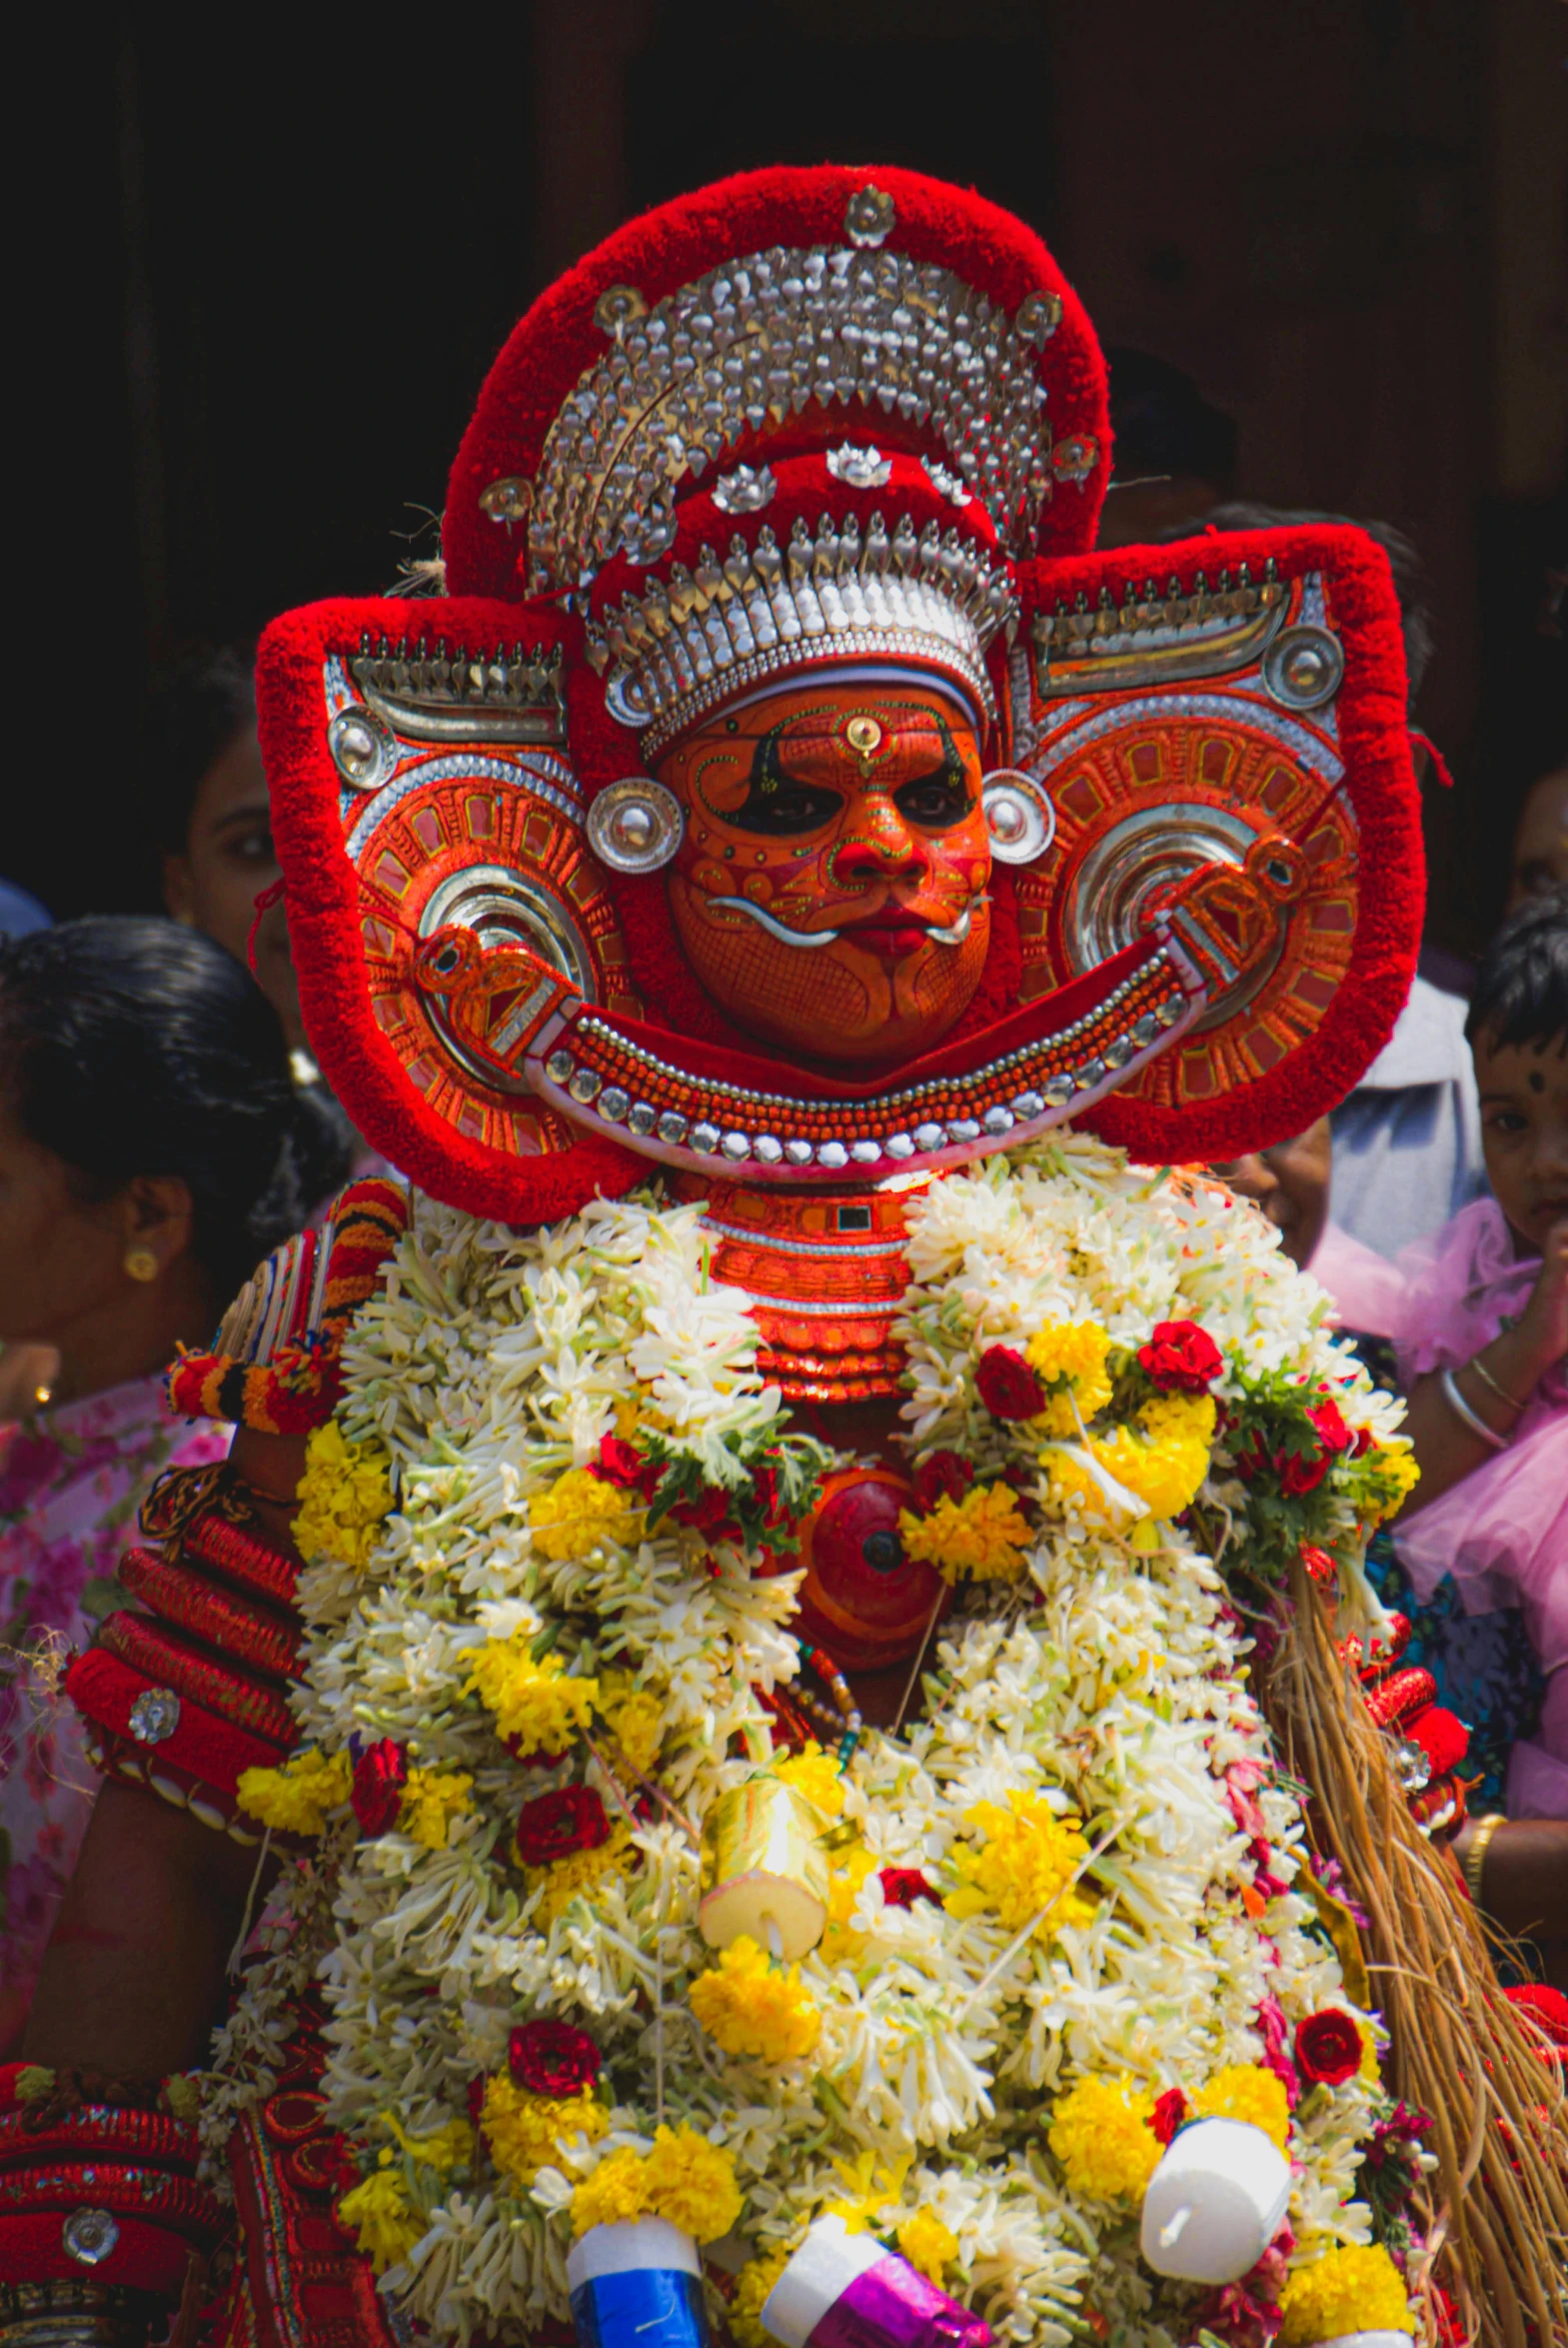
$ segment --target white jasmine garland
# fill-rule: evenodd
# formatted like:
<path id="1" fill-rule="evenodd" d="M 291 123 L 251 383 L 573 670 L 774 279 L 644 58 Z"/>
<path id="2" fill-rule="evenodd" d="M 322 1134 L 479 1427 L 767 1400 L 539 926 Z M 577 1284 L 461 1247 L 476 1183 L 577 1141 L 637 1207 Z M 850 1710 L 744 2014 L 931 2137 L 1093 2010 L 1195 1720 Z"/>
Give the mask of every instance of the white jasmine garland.
<path id="1" fill-rule="evenodd" d="M 296 1938 L 279 1924 L 221 2045 L 209 2137 L 268 2079 L 313 1914 L 332 1898 L 338 1939 L 321 1967 L 329 2009 L 328 2113 L 370 2170 L 390 2152 L 424 2236 L 383 2282 L 442 2338 L 565 2316 L 572 2188 L 619 2146 L 649 2147 L 657 2124 L 690 2122 L 734 2155 L 752 2256 L 791 2244 L 821 2207 L 848 2198 L 887 2239 L 920 2211 L 941 2219 L 959 2245 L 942 2279 L 1006 2340 L 1064 2348 L 1089 2309 L 1153 2348 L 1176 2348 L 1197 2293 L 1153 2279 L 1137 2260 L 1136 2206 L 1074 2195 L 1046 2142 L 1053 2107 L 1087 2075 L 1193 2094 L 1220 2069 L 1263 2060 L 1260 2006 L 1275 2000 L 1289 2026 L 1348 1995 L 1298 1878 L 1306 1847 L 1297 1794 L 1279 1780 L 1221 1571 L 1180 1528 L 1054 1498 L 1028 1430 L 992 1419 L 974 1392 L 977 1353 L 1053 1322 L 1093 1320 L 1132 1348 L 1162 1319 L 1198 1320 L 1226 1356 L 1214 1393 L 1241 1411 L 1253 1379 L 1332 1387 L 1348 1420 L 1384 1444 L 1398 1419 L 1328 1330 L 1322 1293 L 1281 1258 L 1273 1233 L 1218 1188 L 1135 1174 L 1117 1154 L 1071 1133 L 939 1182 L 908 1200 L 907 1423 L 912 1454 L 956 1450 L 982 1474 L 1022 1468 L 1034 1520 L 1020 1578 L 969 1586 L 926 1660 L 924 1716 L 897 1736 L 867 1733 L 844 1780 L 844 1812 L 826 1836 L 838 1887 L 828 1933 L 799 1969 L 822 2023 L 814 2053 L 780 2067 L 725 2054 L 693 2016 L 689 1988 L 715 1961 L 696 1928 L 700 1859 L 687 1828 L 774 1752 L 766 1692 L 792 1678 L 794 1573 L 761 1576 L 740 1546 L 662 1521 L 553 1559 L 530 1526 L 529 1504 L 632 1426 L 735 1491 L 788 1418 L 758 1370 L 746 1295 L 711 1281 L 700 1210 L 641 1194 L 525 1236 L 416 1197 L 409 1231 L 346 1342 L 343 1434 L 389 1451 L 399 1500 L 366 1572 L 316 1558 L 300 1583 L 310 1640 L 296 1706 L 308 1742 L 329 1753 L 390 1736 L 419 1769 L 473 1778 L 445 1849 L 337 1825 L 295 1883 Z M 481 2138 L 470 2161 L 442 2170 L 402 2147 L 465 2117 L 474 2080 L 505 2070 L 509 2030 L 538 2016 L 585 2028 L 602 2048 L 609 2132 L 568 2141 L 525 2193 L 495 2167 Z M 489 1641 L 530 1641 L 579 1678 L 618 1673 L 661 1707 L 660 1805 L 628 1817 L 633 1776 L 606 1777 L 603 1727 L 558 1761 L 509 1753 L 468 1679 Z M 1013 1796 L 1082 1821 L 1081 1916 L 1051 1932 L 883 1897 L 882 1867 L 919 1868 L 938 1895 L 957 1890 L 976 1805 Z M 1306 2095 L 1292 2120 L 1292 2226 L 1307 2249 L 1369 2238 L 1370 2212 L 1352 2193 L 1380 2090 L 1363 2078 Z M 624 1860 L 542 1927 L 540 1887 L 518 1865 L 512 1839 L 522 1804 L 549 1788 L 587 1782 L 630 1838 Z M 1251 1497 L 1220 1457 L 1202 1496 L 1202 1521 L 1246 1567 Z M 1224 1778 L 1245 1763 L 1267 1829 L 1272 1890 L 1262 1893 Z M 1356 1485 L 1340 1477 L 1318 1504 L 1343 1570 L 1361 1555 Z"/>

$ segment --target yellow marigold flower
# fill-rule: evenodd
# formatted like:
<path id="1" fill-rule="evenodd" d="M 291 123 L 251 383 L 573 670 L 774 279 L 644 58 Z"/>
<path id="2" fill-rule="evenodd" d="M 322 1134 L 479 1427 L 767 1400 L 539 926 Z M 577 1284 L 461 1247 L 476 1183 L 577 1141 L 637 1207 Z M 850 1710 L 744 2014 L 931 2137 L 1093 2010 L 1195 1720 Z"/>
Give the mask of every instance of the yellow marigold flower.
<path id="1" fill-rule="evenodd" d="M 1396 1436 L 1386 1444 L 1374 1446 L 1365 1464 L 1375 1473 L 1381 1488 L 1375 1521 L 1384 1522 L 1396 1515 L 1419 1480 L 1420 1472 L 1410 1440 Z"/>
<path id="2" fill-rule="evenodd" d="M 896 2241 L 904 2259 L 934 2285 L 940 2286 L 943 2270 L 957 2255 L 959 2241 L 951 2229 L 930 2210 L 922 2209 L 896 2227 Z"/>
<path id="3" fill-rule="evenodd" d="M 480 1651 L 462 1693 L 476 1692 L 495 1716 L 498 1737 L 519 1738 L 524 1751 L 556 1752 L 569 1748 L 588 1723 L 600 1689 L 596 1678 L 569 1677 L 555 1656 L 547 1654 L 536 1662 L 531 1655 L 529 1637 L 521 1634 L 507 1641 L 492 1640 Z"/>
<path id="4" fill-rule="evenodd" d="M 864 1935 L 853 1929 L 849 1921 L 859 1890 L 877 1865 L 876 1857 L 860 1842 L 834 1852 L 828 1897 L 828 1918 L 818 1949 L 822 1961 L 830 1965 L 852 1958 L 864 1947 Z"/>
<path id="5" fill-rule="evenodd" d="M 1403 2280 L 1385 2247 L 1348 2245 L 1331 2249 L 1310 2264 L 1297 2267 L 1288 2275 L 1279 2298 L 1284 2320 L 1277 2338 L 1281 2348 L 1310 2348 L 1310 2344 L 1355 2332 L 1389 2330 L 1413 2334 L 1414 2325 Z"/>
<path id="6" fill-rule="evenodd" d="M 665 1731 L 665 1713 L 659 1699 L 650 1693 L 636 1689 L 625 1674 L 612 1675 L 626 1684 L 624 1693 L 612 1693 L 612 1676 L 602 1674 L 600 1704 L 614 1739 L 633 1766 L 647 1776 L 654 1772 L 659 1758 Z"/>
<path id="7" fill-rule="evenodd" d="M 775 2064 L 799 2059 L 813 2050 L 820 2033 L 820 2014 L 809 1993 L 801 1987 L 797 1968 L 776 1970 L 755 1940 L 743 1933 L 723 1951 L 718 1966 L 693 1982 L 689 2002 L 699 2022 L 725 2051 Z"/>
<path id="8" fill-rule="evenodd" d="M 1088 1855 L 1089 1847 L 1072 1819 L 1060 1819 L 1044 1801 L 1015 1789 L 1008 1794 L 1009 1809 L 984 1801 L 965 1813 L 963 1823 L 984 1836 L 979 1850 L 954 1849 L 951 1862 L 965 1881 L 942 1902 L 948 1913 L 961 1918 L 993 1910 L 1004 1929 L 1015 1933 L 1035 1917 L 1034 1937 L 1048 1941 L 1064 1926 L 1086 1924 L 1095 1913 L 1095 1902 L 1068 1887 L 1078 1863 Z"/>
<path id="9" fill-rule="evenodd" d="M 474 2130 L 466 2119 L 455 2118 L 428 2134 L 418 2137 L 406 2133 L 394 2115 L 387 2111 L 380 2116 L 403 2151 L 417 2161 L 446 2175 L 458 2166 L 467 2165 L 473 2158 L 475 2142 Z"/>
<path id="10" fill-rule="evenodd" d="M 518 2088 L 505 2073 L 492 2076 L 485 2087 L 481 2124 L 497 2166 L 521 2190 L 531 2187 L 540 2169 L 553 2163 L 559 2150 L 577 2135 L 597 2142 L 609 2129 L 609 2114 L 589 2089 L 567 2098 L 543 2097 Z"/>
<path id="11" fill-rule="evenodd" d="M 1113 2079 L 1091 2075 L 1083 2077 L 1057 2105 L 1047 2139 L 1072 2191 L 1097 2200 L 1140 2200 L 1163 2149 L 1149 2124 L 1155 2099 L 1136 2089 L 1126 2075 Z"/>
<path id="12" fill-rule="evenodd" d="M 335 1419 L 311 1431 L 307 1445 L 307 1464 L 297 1489 L 301 1504 L 292 1527 L 296 1544 L 306 1558 L 325 1555 L 361 1570 L 368 1564 L 379 1541 L 382 1526 L 392 1507 L 389 1455 L 376 1444 L 349 1442 Z"/>
<path id="13" fill-rule="evenodd" d="M 1157 1395 L 1141 1405 L 1136 1426 L 1119 1425 L 1087 1437 L 1087 1449 L 1108 1475 L 1142 1501 L 1154 1518 L 1178 1516 L 1197 1494 L 1208 1471 L 1216 1416 L 1212 1396 Z M 1089 1470 L 1069 1454 L 1054 1450 L 1043 1453 L 1042 1463 L 1057 1497 L 1079 1496 L 1090 1515 L 1104 1520 L 1116 1515 Z"/>
<path id="14" fill-rule="evenodd" d="M 425 2223 L 410 2202 L 402 2176 L 392 2168 L 380 2168 L 355 2187 L 337 2204 L 337 2217 L 355 2237 L 359 2249 L 369 2257 L 378 2276 L 403 2261 L 427 2231 Z"/>
<path id="15" fill-rule="evenodd" d="M 645 2159 L 632 2148 L 621 2148 L 610 2154 L 574 2191 L 571 2205 L 575 2235 L 580 2238 L 596 2225 L 633 2221 L 649 2213 L 650 2205 Z"/>
<path id="16" fill-rule="evenodd" d="M 663 2125 L 656 2129 L 655 2144 L 645 2163 L 650 2210 L 704 2243 L 719 2239 L 733 2228 L 742 2213 L 743 2198 L 736 2183 L 733 2155 L 685 2123 L 677 2131 Z"/>
<path id="17" fill-rule="evenodd" d="M 539 1929 L 546 1932 L 574 1901 L 613 1875 L 619 1875 L 631 1846 L 630 1829 L 623 1823 L 614 1827 L 604 1843 L 595 1848 L 577 1851 L 545 1868 L 526 1870 L 530 1891 L 543 1885 L 543 1895 L 533 1920 Z"/>
<path id="18" fill-rule="evenodd" d="M 1021 1569 L 1022 1552 L 1032 1536 L 1009 1487 L 1003 1482 L 972 1486 L 958 1501 L 944 1494 L 929 1513 L 917 1516 L 901 1509 L 898 1518 L 899 1533 L 908 1556 L 935 1564 L 946 1582 L 953 1583 L 961 1573 L 979 1581 L 1014 1578 Z"/>
<path id="19" fill-rule="evenodd" d="M 448 1846 L 450 1822 L 469 1811 L 468 1793 L 473 1783 L 472 1775 L 465 1773 L 444 1774 L 420 1768 L 412 1769 L 403 1792 L 400 1824 L 403 1831 L 428 1848 L 443 1849 Z"/>
<path id="20" fill-rule="evenodd" d="M 561 1475 L 548 1492 L 534 1496 L 529 1503 L 529 1518 L 537 1546 L 546 1557 L 559 1561 L 588 1555 L 603 1538 L 628 1544 L 642 1539 L 645 1511 L 629 1503 L 627 1491 L 585 1468 L 571 1468 Z"/>
<path id="21" fill-rule="evenodd" d="M 1191 2097 L 1192 2116 L 1220 2116 L 1250 2123 L 1262 2129 L 1282 2151 L 1288 2147 L 1289 2109 L 1284 2084 L 1274 2071 L 1256 2065 L 1233 2065 L 1222 2068 Z"/>
<path id="22" fill-rule="evenodd" d="M 1043 1409 L 1030 1423 L 1041 1431 L 1067 1436 L 1077 1432 L 1079 1418 L 1086 1422 L 1110 1401 L 1113 1387 L 1104 1367 L 1111 1342 L 1106 1330 L 1094 1321 L 1047 1323 L 1034 1333 L 1025 1349 L 1025 1358 L 1050 1391 Z"/>
<path id="23" fill-rule="evenodd" d="M 811 1740 L 799 1754 L 774 1762 L 770 1773 L 794 1789 L 827 1819 L 837 1819 L 843 1810 L 845 1795 L 843 1780 L 835 1757 Z"/>
<path id="24" fill-rule="evenodd" d="M 321 1834 L 329 1814 L 349 1802 L 353 1783 L 352 1768 L 346 1751 L 328 1756 L 313 1747 L 293 1754 L 281 1768 L 252 1768 L 241 1773 L 236 1787 L 240 1805 L 267 1827 L 308 1836 Z"/>
<path id="25" fill-rule="evenodd" d="M 726 2310 L 728 2327 L 739 2348 L 778 2348 L 761 2326 L 761 2310 L 778 2282 L 790 2255 L 788 2248 L 781 2247 L 760 2258 L 749 2261 L 739 2272 L 735 2294 Z"/>

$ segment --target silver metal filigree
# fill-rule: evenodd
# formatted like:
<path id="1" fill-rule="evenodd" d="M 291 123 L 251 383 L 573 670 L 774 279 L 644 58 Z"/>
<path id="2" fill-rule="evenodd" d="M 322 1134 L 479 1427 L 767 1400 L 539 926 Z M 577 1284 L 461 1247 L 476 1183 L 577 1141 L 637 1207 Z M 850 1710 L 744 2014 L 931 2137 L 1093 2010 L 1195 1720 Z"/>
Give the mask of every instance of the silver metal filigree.
<path id="1" fill-rule="evenodd" d="M 1041 349 L 1059 327 L 1064 312 L 1061 296 L 1039 289 L 1024 299 L 1015 316 L 1015 330 L 1020 337 Z"/>
<path id="2" fill-rule="evenodd" d="M 178 1727 L 182 1711 L 181 1699 L 175 1691 L 161 1687 L 148 1687 L 136 1697 L 129 1714 L 130 1733 L 139 1742 L 150 1745 L 164 1742 Z"/>
<path id="3" fill-rule="evenodd" d="M 1091 436 L 1079 435 L 1070 437 L 1056 444 L 1051 459 L 1052 471 L 1058 480 L 1077 484 L 1086 479 L 1098 461 L 1097 444 Z"/>
<path id="4" fill-rule="evenodd" d="M 646 299 L 637 288 L 623 284 L 616 284 L 606 289 L 597 302 L 594 315 L 596 324 L 602 332 L 619 339 L 626 326 L 646 317 L 649 309 Z"/>
<path id="5" fill-rule="evenodd" d="M 758 468 L 744 464 L 719 479 L 713 492 L 714 502 L 725 512 L 733 516 L 765 509 L 776 496 L 777 484 L 771 468 L 765 464 Z"/>
<path id="6" fill-rule="evenodd" d="M 934 488 L 953 506 L 960 509 L 967 506 L 972 501 L 960 477 L 932 459 L 921 459 L 924 469 Z"/>
<path id="7" fill-rule="evenodd" d="M 82 2266 L 96 2266 L 109 2257 L 120 2239 L 120 2227 L 112 2213 L 102 2208 L 82 2206 L 66 2217 L 62 2225 L 61 2244 L 66 2255 Z"/>
<path id="8" fill-rule="evenodd" d="M 670 863 L 679 851 L 685 831 L 685 816 L 680 802 L 668 787 L 654 779 L 638 777 L 611 784 L 597 794 L 589 813 L 587 830 L 590 846 L 601 861 L 620 873 L 638 874 L 654 873 Z"/>
<path id="9" fill-rule="evenodd" d="M 867 185 L 850 196 L 845 210 L 844 227 L 851 244 L 860 249 L 875 249 L 882 245 L 894 226 L 896 215 L 893 197 L 871 184 Z"/>
<path id="10" fill-rule="evenodd" d="M 825 461 L 827 473 L 847 486 L 863 490 L 885 487 L 891 476 L 891 461 L 872 445 L 857 446 L 846 441 L 827 454 Z"/>
<path id="11" fill-rule="evenodd" d="M 529 528 L 529 593 L 577 593 L 623 546 L 629 521 L 720 462 L 747 434 L 818 407 L 859 405 L 932 432 L 968 493 L 984 505 L 1003 545 L 1016 554 L 1032 548 L 1043 504 L 1052 496 L 1051 443 L 1036 348 L 994 302 L 950 271 L 891 251 L 775 248 L 729 261 L 634 316 L 629 309 L 614 322 L 615 341 L 568 394 L 547 436 L 537 472 Z"/>
<path id="12" fill-rule="evenodd" d="M 534 501 L 534 484 L 525 477 L 507 477 L 493 482 L 481 494 L 479 502 L 482 510 L 495 522 L 510 524 L 527 520 Z"/>

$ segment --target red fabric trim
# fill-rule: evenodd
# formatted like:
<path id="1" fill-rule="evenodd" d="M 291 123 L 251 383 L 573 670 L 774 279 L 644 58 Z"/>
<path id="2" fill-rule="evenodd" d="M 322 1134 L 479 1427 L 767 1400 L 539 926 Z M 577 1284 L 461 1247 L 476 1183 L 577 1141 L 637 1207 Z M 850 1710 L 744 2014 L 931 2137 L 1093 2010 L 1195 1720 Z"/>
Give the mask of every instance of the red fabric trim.
<path id="1" fill-rule="evenodd" d="M 179 2293 L 190 2261 L 190 2244 L 181 2234 L 129 2215 L 118 2216 L 119 2237 L 112 2252 L 89 2270 L 65 2251 L 62 2241 L 63 2214 L 56 2211 L 0 2216 L 0 2273 L 8 2283 L 83 2280 L 172 2296 Z M 89 2190 L 73 2206 L 94 2205 Z"/>
<path id="2" fill-rule="evenodd" d="M 480 494 L 497 478 L 535 475 L 549 428 L 580 375 L 603 359 L 608 343 L 592 317 L 600 294 L 616 283 L 634 284 L 651 305 L 713 267 L 780 244 L 844 246 L 844 206 L 869 181 L 894 199 L 896 221 L 883 249 L 949 269 L 1011 313 L 1035 289 L 1056 293 L 1063 303 L 1061 322 L 1038 359 L 1054 441 L 1085 434 L 1098 442 L 1099 460 L 1082 488 L 1058 484 L 1041 517 L 1040 553 L 1073 553 L 1092 545 L 1109 470 L 1111 445 L 1104 363 L 1087 316 L 1040 240 L 1014 216 L 973 193 L 909 171 L 880 165 L 780 167 L 734 176 L 656 209 L 622 227 L 545 293 L 518 324 L 491 370 L 450 476 L 443 535 L 450 584 L 457 595 L 517 595 L 524 532 L 491 521 L 478 507 Z M 940 438 L 855 402 L 838 411 L 806 411 L 819 445 L 841 415 L 846 436 L 942 453 Z M 775 437 L 766 428 L 726 453 L 727 468 Z"/>
<path id="3" fill-rule="evenodd" d="M 299 1737 L 297 1727 L 285 1746 L 267 1742 L 214 1715 L 189 1698 L 183 1697 L 180 1719 L 172 1734 L 154 1746 L 145 1745 L 131 1735 L 129 1714 L 136 1699 L 148 1686 L 162 1685 L 99 1646 L 74 1659 L 65 1676 L 65 1690 L 86 1720 L 126 1740 L 155 1772 L 166 1764 L 214 1791 L 232 1809 L 238 1777 L 248 1767 L 276 1767 Z"/>
<path id="4" fill-rule="evenodd" d="M 183 1563 L 176 1563 L 156 1551 L 133 1547 L 121 1557 L 117 1575 L 119 1582 L 153 1612 L 236 1657 L 245 1667 L 285 1679 L 293 1673 L 302 1634 L 298 1623 L 278 1619 L 219 1587 Z"/>
<path id="5" fill-rule="evenodd" d="M 1271 558 L 1282 580 L 1313 570 L 1324 571 L 1347 666 L 1338 706 L 1339 750 L 1360 835 L 1360 903 L 1350 970 L 1319 1028 L 1269 1075 L 1210 1104 L 1173 1110 L 1114 1094 L 1080 1122 L 1145 1163 L 1226 1160 L 1300 1133 L 1344 1099 L 1385 1044 L 1408 997 L 1421 938 L 1425 886 L 1418 792 L 1410 757 L 1402 635 L 1387 556 L 1364 533 L 1351 528 L 1315 526 L 1267 532 L 1216 534 L 1153 549 L 1129 547 L 1077 561 L 1019 566 L 1024 626 L 1039 607 L 1084 591 L 1092 608 L 1101 585 L 1175 574 L 1189 590 L 1196 570 L 1248 562 L 1258 574 Z"/>
<path id="6" fill-rule="evenodd" d="M 45 2156 L 75 2153 L 125 2157 L 194 2176 L 201 2148 L 197 2129 L 158 2110 L 86 2103 L 42 2128 L 28 2128 L 27 2119 L 36 2106 L 14 2104 L 14 2076 L 29 2066 L 19 2062 L 0 2071 L 0 2103 L 10 2107 L 0 2112 L 0 2168 L 11 2169 L 25 2162 L 35 2164 Z"/>
<path id="7" fill-rule="evenodd" d="M 281 1605 L 293 1609 L 300 1563 L 253 1533 L 211 1513 L 197 1518 L 178 1537 L 182 1560 L 195 1559 Z"/>
<path id="8" fill-rule="evenodd" d="M 224 1655 L 199 1651 L 192 1642 L 153 1617 L 123 1609 L 108 1617 L 99 1635 L 99 1649 L 118 1655 L 133 1668 L 148 1673 L 156 1683 L 174 1688 L 184 1700 L 194 1700 L 243 1729 L 283 1746 L 298 1731 L 280 1689 L 259 1682 Z"/>

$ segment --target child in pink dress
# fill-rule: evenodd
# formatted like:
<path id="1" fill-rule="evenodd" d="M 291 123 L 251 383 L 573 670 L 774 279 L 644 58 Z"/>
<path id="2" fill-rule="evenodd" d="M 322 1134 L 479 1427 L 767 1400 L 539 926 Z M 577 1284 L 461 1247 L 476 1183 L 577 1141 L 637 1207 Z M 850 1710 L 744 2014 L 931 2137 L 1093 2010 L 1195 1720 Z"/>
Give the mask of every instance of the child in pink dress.
<path id="1" fill-rule="evenodd" d="M 1568 892 L 1527 903 L 1508 923 L 1482 964 L 1466 1029 L 1475 1061 L 1491 1197 L 1474 1202 L 1390 1265 L 1331 1228 L 1311 1263 L 1349 1326 L 1393 1338 L 1409 1406 L 1408 1426 L 1423 1477 L 1395 1530 L 1395 1547 L 1418 1598 L 1425 1600 L 1448 1573 L 1470 1613 L 1517 1604 L 1548 1682 L 1537 1740 L 1514 1743 L 1506 1801 L 1510 1817 L 1568 1818 Z"/>

